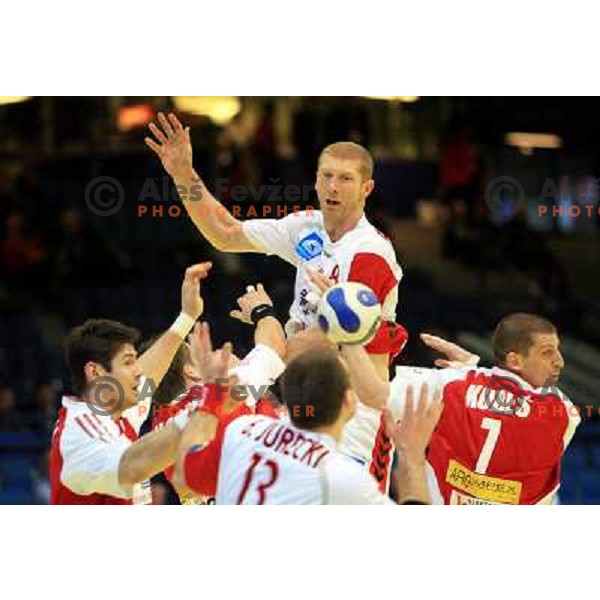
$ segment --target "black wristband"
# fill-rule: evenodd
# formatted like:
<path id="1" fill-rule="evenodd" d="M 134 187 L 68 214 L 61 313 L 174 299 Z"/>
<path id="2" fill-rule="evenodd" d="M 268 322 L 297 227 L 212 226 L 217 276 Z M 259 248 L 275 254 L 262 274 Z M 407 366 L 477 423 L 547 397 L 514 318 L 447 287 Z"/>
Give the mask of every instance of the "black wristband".
<path id="1" fill-rule="evenodd" d="M 252 309 L 250 316 L 250 318 L 254 325 L 257 325 L 260 320 L 266 317 L 275 316 L 275 312 L 273 307 L 267 304 L 262 304 Z"/>

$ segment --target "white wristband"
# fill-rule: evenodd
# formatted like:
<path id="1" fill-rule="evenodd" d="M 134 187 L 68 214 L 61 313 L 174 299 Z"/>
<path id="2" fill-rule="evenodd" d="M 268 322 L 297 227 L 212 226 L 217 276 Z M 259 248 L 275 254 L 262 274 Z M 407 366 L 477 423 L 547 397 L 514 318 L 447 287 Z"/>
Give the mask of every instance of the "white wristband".
<path id="1" fill-rule="evenodd" d="M 171 326 L 169 330 L 174 333 L 178 335 L 183 341 L 186 337 L 193 327 L 196 320 L 188 314 L 181 312 L 177 318 Z"/>

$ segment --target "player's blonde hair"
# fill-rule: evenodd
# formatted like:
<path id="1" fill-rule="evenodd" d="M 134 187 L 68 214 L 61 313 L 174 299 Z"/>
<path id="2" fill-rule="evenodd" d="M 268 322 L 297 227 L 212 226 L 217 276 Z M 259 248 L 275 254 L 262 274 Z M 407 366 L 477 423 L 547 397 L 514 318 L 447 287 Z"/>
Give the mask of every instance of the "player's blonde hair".
<path id="1" fill-rule="evenodd" d="M 364 180 L 371 179 L 373 174 L 373 159 L 369 151 L 359 144 L 349 141 L 341 141 L 329 145 L 324 148 L 321 153 L 318 160 L 319 167 L 324 155 L 330 155 L 340 159 L 351 160 L 359 161 L 359 170 Z"/>

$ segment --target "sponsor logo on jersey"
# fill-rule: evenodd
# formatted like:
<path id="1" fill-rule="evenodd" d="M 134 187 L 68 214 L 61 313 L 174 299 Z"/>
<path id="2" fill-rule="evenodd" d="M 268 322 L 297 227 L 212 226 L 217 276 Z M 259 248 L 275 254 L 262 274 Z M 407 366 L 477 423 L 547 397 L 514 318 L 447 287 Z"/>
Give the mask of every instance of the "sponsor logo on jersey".
<path id="1" fill-rule="evenodd" d="M 450 505 L 498 505 L 501 503 L 499 503 L 483 500 L 469 496 L 456 491 L 457 490 L 452 490 L 450 498 Z"/>
<path id="2" fill-rule="evenodd" d="M 322 254 L 323 250 L 323 239 L 317 232 L 313 232 L 300 239 L 295 248 L 296 253 L 304 260 L 310 260 Z"/>
<path id="3" fill-rule="evenodd" d="M 475 498 L 504 504 L 518 504 L 520 500 L 522 488 L 522 482 L 505 479 L 496 478 L 472 472 L 468 469 L 456 461 L 451 458 L 446 474 L 446 482 L 453 487 L 466 493 Z"/>

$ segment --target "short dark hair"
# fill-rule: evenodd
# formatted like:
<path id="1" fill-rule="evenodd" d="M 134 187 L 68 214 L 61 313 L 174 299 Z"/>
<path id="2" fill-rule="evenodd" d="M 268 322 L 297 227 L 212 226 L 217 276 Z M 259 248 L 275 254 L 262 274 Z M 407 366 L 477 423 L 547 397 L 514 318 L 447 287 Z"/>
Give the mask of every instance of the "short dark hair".
<path id="1" fill-rule="evenodd" d="M 496 328 L 492 339 L 495 362 L 501 365 L 505 365 L 506 355 L 510 352 L 517 352 L 520 354 L 526 355 L 534 342 L 533 337 L 536 334 L 553 334 L 557 331 L 555 325 L 548 320 L 535 314 L 525 313 L 513 313 L 501 319 Z"/>
<path id="2" fill-rule="evenodd" d="M 160 405 L 168 405 L 177 397 L 187 392 L 187 388 L 184 376 L 184 366 L 191 363 L 191 355 L 189 347 L 186 343 L 182 343 L 176 353 L 165 375 L 152 396 L 152 401 Z M 141 350 L 144 351 L 150 347 L 164 334 L 159 334 L 142 343 Z"/>
<path id="3" fill-rule="evenodd" d="M 281 385 L 283 401 L 287 407 L 292 423 L 302 429 L 311 430 L 333 424 L 339 417 L 344 396 L 350 386 L 349 376 L 336 353 L 332 351 L 319 349 L 307 351 L 291 361 L 284 372 Z"/>
<path id="4" fill-rule="evenodd" d="M 110 372 L 112 360 L 124 344 L 131 344 L 135 347 L 138 342 L 140 335 L 137 329 L 125 325 L 117 321 L 106 319 L 89 319 L 82 324 L 72 329 L 68 334 L 65 345 L 65 353 L 71 376 L 73 391 L 77 393 L 83 393 L 87 384 L 84 371 L 85 365 L 91 361 L 97 363 Z"/>

